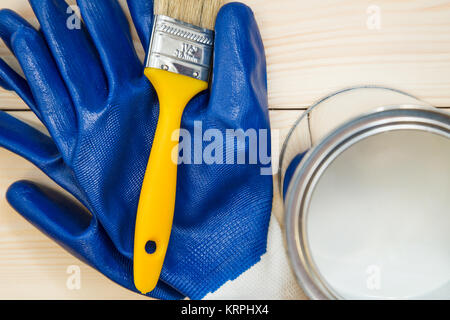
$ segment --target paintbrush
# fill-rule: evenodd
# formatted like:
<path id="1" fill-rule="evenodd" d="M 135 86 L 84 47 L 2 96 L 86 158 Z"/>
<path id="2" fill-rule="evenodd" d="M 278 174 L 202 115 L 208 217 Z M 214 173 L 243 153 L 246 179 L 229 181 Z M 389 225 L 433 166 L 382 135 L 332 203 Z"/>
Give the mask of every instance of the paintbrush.
<path id="1" fill-rule="evenodd" d="M 217 13 L 222 4 L 222 0 L 154 0 L 155 17 L 151 42 L 144 72 L 156 90 L 160 102 L 159 118 L 149 160 L 144 178 L 139 201 L 136 223 L 134 249 L 134 280 L 136 288 L 144 294 L 153 290 L 158 281 L 168 246 L 172 225 L 175 205 L 179 130 L 182 116 L 185 107 L 194 96 L 208 88 L 211 74 L 214 38 L 214 26 Z"/>

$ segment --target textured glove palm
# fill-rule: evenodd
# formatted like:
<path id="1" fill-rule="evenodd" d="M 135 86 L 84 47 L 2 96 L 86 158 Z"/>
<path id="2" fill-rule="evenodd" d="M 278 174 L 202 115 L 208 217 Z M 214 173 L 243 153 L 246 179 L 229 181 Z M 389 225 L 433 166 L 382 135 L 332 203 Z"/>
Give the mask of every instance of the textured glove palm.
<path id="1" fill-rule="evenodd" d="M 116 0 L 78 0 L 83 22 L 80 28 L 68 28 L 68 5 L 62 0 L 29 0 L 42 28 L 40 33 L 14 13 L 7 10 L 0 11 L 0 35 L 17 58 L 25 75 L 26 81 L 0 59 L 0 85 L 17 92 L 36 114 L 48 130 L 50 137 L 43 134 L 5 113 L 0 113 L 0 145 L 28 159 L 77 199 L 81 204 L 30 182 L 20 181 L 10 187 L 6 195 L 10 204 L 28 220 L 68 250 L 116 282 L 134 291 L 132 267 L 135 215 L 142 182 L 157 122 L 158 104 L 154 90 L 143 74 L 143 67 L 134 49 L 127 20 Z M 157 298 L 175 299 L 185 296 L 196 299 L 217 288 L 226 281 L 236 277 L 256 262 L 265 251 L 272 196 L 272 177 L 259 174 L 262 164 L 253 165 L 201 164 L 182 164 L 179 168 L 175 217 L 168 251 L 158 286 L 150 295 Z M 213 128 L 225 133 L 226 129 L 269 129 L 264 52 L 259 33 L 251 11 L 242 4 L 229 4 L 222 9 L 217 19 L 214 73 L 211 92 L 201 93 L 187 106 L 181 127 L 193 133 L 195 121 L 202 121 L 203 130 Z M 144 48 L 148 48 L 153 16 L 152 2 L 147 0 L 129 0 L 128 5 Z"/>

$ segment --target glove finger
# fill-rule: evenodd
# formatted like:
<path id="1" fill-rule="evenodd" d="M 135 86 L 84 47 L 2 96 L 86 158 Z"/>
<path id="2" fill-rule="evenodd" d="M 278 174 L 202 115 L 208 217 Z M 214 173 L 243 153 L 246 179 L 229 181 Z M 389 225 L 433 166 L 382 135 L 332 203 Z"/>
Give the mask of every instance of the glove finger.
<path id="1" fill-rule="evenodd" d="M 94 1 L 88 0 L 78 0 L 82 16 L 99 53 L 108 79 L 110 95 L 123 90 L 123 83 L 131 81 L 130 79 L 137 78 L 142 76 L 143 68 L 134 48 L 129 26 L 128 21 L 117 0 L 98 0 Z"/>
<path id="2" fill-rule="evenodd" d="M 107 98 L 106 80 L 101 63 L 95 48 L 89 38 L 86 30 L 80 21 L 71 24 L 71 17 L 76 14 L 70 15 L 71 10 L 64 0 L 29 0 L 35 14 L 38 19 L 46 39 L 64 81 L 76 106 L 81 106 L 90 108 L 94 108 L 102 105 Z"/>
<path id="3" fill-rule="evenodd" d="M 41 117 L 39 112 L 36 107 L 36 105 L 29 86 L 25 79 L 16 72 L 8 65 L 6 64 L 4 60 L 0 59 L 0 86 L 6 89 L 6 90 L 15 91 L 19 96 L 41 120 Z"/>
<path id="4" fill-rule="evenodd" d="M 220 10 L 216 20 L 215 53 L 210 104 L 213 112 L 234 129 L 237 125 L 243 127 L 253 127 L 257 129 L 262 120 L 268 122 L 266 63 L 263 45 L 259 31 L 251 9 L 241 3 L 232 3 L 226 5 Z M 261 110 L 253 110 L 255 105 L 261 107 Z M 251 101 L 255 103 L 242 104 L 244 101 Z"/>
<path id="5" fill-rule="evenodd" d="M 85 209 L 78 204 L 56 192 L 27 181 L 18 181 L 9 187 L 7 194 L 7 199 L 11 206 L 32 224 L 67 250 L 107 276 L 107 277 L 129 289 L 135 291 L 132 274 L 132 261 L 124 258 L 117 250 L 98 221 Z M 161 281 L 152 293 L 152 297 L 168 299 L 179 299 L 183 297 Z"/>
<path id="6" fill-rule="evenodd" d="M 21 27 L 15 32 L 12 38 L 11 44 L 13 51 L 19 62 L 27 79 L 41 115 L 42 120 L 58 147 L 63 157 L 70 163 L 72 152 L 75 145 L 75 135 L 77 127 L 77 121 L 72 102 L 65 85 L 57 71 L 58 70 L 45 42 L 40 34 L 34 29 Z"/>
<path id="7" fill-rule="evenodd" d="M 0 9 L 0 36 L 9 49 L 12 50 L 11 45 L 11 39 L 13 35 L 19 28 L 24 27 L 33 28 L 29 23 L 18 15 L 13 11 L 9 9 Z"/>
<path id="8" fill-rule="evenodd" d="M 5 9 L 0 11 L 0 35 L 5 42 L 10 48 L 17 58 L 28 81 L 29 86 L 36 102 L 35 107 L 43 122 L 54 139 L 61 153 L 66 157 L 71 153 L 71 149 L 74 145 L 73 134 L 76 128 L 76 120 L 71 101 L 64 84 L 56 70 L 56 66 L 41 35 L 27 22 L 13 11 Z"/>
<path id="9" fill-rule="evenodd" d="M 34 128 L 4 112 L 0 110 L 0 146 L 26 159 L 35 165 L 61 186 L 76 196 L 81 198 L 82 196 L 68 171 L 56 146 L 52 140 L 46 135 Z"/>
<path id="10" fill-rule="evenodd" d="M 25 123 L 2 111 L 0 111 L 0 145 L 10 151 L 19 155 L 33 163 L 38 167 L 42 169 L 47 167 L 56 161 L 60 156 L 59 152 L 52 140 L 46 135 Z"/>
<path id="11" fill-rule="evenodd" d="M 72 202 L 65 202 L 67 199 L 50 191 L 50 190 L 41 188 L 31 182 L 25 181 L 18 181 L 9 187 L 6 195 L 7 199 L 11 206 L 35 226 L 58 242 L 67 243 L 71 243 L 75 242 L 77 237 L 81 237 L 86 231 L 91 224 L 92 216 L 78 205 Z"/>
<path id="12" fill-rule="evenodd" d="M 145 52 L 147 52 L 149 48 L 152 30 L 154 14 L 153 5 L 153 1 L 145 0 L 127 0 L 128 6 L 136 29 L 139 36 Z"/>
<path id="13" fill-rule="evenodd" d="M 37 107 L 28 84 L 27 84 L 25 79 L 24 79 L 13 70 L 2 60 L 0 60 L 0 71 L 1 85 L 8 90 L 14 90 L 24 101 L 40 119 L 40 113 Z M 24 26 L 31 28 L 33 27 L 26 21 L 21 18 L 14 12 L 8 9 L 2 9 L 0 12 L 0 37 L 12 52 L 11 39 L 17 29 Z"/>

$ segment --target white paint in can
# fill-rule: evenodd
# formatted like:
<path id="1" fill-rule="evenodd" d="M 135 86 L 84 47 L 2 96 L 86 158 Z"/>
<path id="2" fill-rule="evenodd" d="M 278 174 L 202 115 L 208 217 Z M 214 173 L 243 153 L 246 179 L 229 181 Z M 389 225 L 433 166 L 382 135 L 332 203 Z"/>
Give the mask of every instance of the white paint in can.
<path id="1" fill-rule="evenodd" d="M 334 160 L 322 175 L 313 193 L 307 217 L 307 234 L 308 244 L 314 264 L 327 284 L 342 297 L 348 299 L 400 298 L 423 299 L 450 297 L 450 141 L 445 137 L 425 131 L 395 130 L 368 137 L 353 145 Z"/>

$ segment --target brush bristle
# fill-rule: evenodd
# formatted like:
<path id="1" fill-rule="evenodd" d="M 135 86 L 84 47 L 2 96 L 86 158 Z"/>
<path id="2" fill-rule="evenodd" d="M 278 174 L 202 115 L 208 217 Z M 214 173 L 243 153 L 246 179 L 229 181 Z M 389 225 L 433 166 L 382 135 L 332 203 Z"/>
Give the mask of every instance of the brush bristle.
<path id="1" fill-rule="evenodd" d="M 217 14 L 223 4 L 224 0 L 154 0 L 154 13 L 158 15 L 163 15 L 207 29 L 214 30 L 214 27 Z"/>

